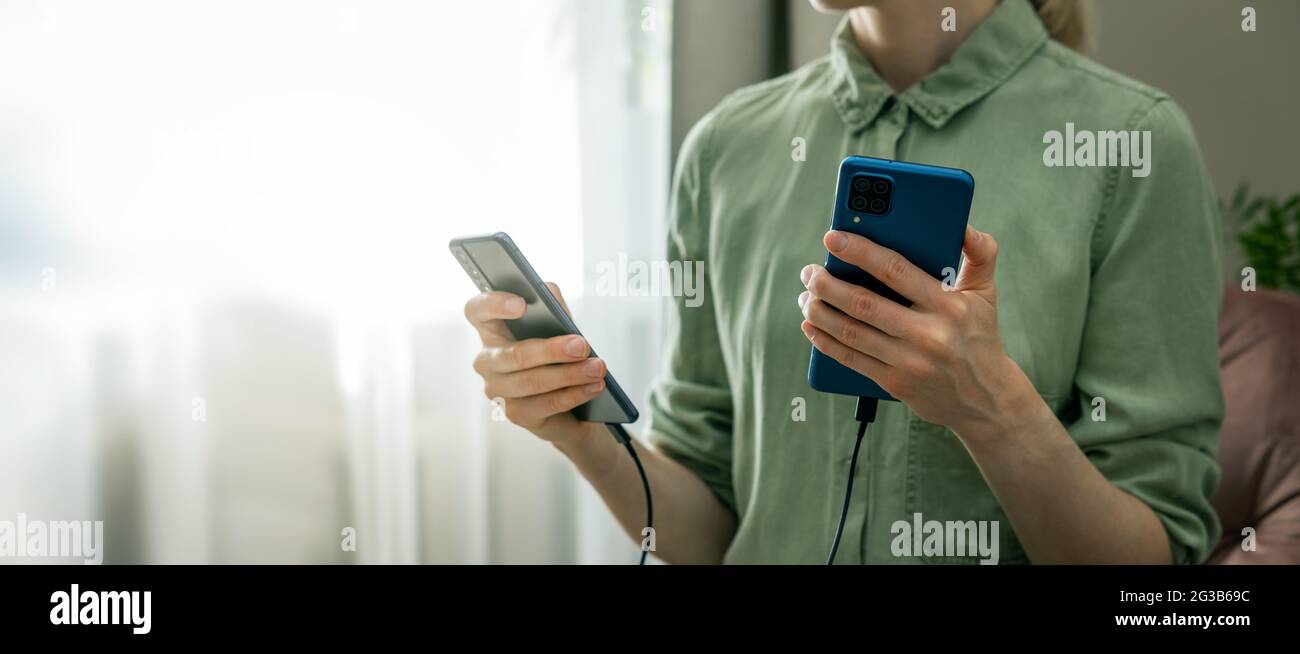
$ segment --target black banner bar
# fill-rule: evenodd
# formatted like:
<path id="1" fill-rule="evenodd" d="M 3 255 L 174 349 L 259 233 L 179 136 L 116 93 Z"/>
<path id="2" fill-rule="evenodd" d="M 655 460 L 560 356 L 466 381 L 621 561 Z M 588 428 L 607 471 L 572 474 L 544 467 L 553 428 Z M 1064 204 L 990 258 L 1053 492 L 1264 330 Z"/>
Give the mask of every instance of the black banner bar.
<path id="1" fill-rule="evenodd" d="M 574 630 L 623 622 L 640 637 L 656 639 L 665 647 L 691 630 L 717 630 L 713 637 L 746 641 L 776 630 L 796 630 L 816 624 L 824 632 L 873 630 L 932 636 L 954 629 L 994 629 L 1006 636 L 1056 631 L 1078 635 L 1175 638 L 1234 637 L 1279 634 L 1294 626 L 1295 593 L 1300 577 L 1296 567 L 797 567 L 726 567 L 192 566 L 5 566 L 0 614 L 9 638 L 34 635 L 51 644 L 66 639 L 123 640 L 127 643 L 249 641 L 272 637 L 331 642 L 368 638 L 380 630 L 386 637 L 405 636 L 448 644 L 461 637 L 483 637 L 482 620 L 498 621 L 490 637 L 508 639 L 530 633 L 528 629 Z"/>

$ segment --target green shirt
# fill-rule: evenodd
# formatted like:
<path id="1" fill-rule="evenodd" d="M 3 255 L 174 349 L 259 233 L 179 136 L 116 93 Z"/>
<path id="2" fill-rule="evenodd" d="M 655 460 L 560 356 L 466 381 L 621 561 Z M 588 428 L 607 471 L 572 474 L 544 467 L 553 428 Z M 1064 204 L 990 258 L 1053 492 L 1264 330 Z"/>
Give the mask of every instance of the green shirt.
<path id="1" fill-rule="evenodd" d="M 788 75 L 733 93 L 696 126 L 685 141 L 674 177 L 669 258 L 705 262 L 704 303 L 693 307 L 679 297 L 670 316 L 668 364 L 650 399 L 649 439 L 658 449 L 695 472 L 739 518 L 726 562 L 817 563 L 824 561 L 839 515 L 855 433 L 854 398 L 812 391 L 806 377 L 810 348 L 800 331 L 799 272 L 807 263 L 822 263 L 840 160 L 852 154 L 963 168 L 977 180 L 970 223 L 998 238 L 997 284 L 1001 333 L 1009 356 L 1023 369 L 1083 452 L 1109 481 L 1151 506 L 1167 530 L 1175 562 L 1204 561 L 1220 530 L 1209 500 L 1218 483 L 1217 442 L 1223 407 L 1218 368 L 1216 322 L 1221 299 L 1217 204 L 1188 119 L 1167 95 L 1100 66 L 1048 38 L 1028 0 L 1006 0 L 968 36 L 949 62 L 904 93 L 894 94 L 856 47 L 846 20 L 837 31 L 830 54 Z M 883 402 L 866 438 L 837 563 L 975 562 L 981 557 L 894 557 L 892 524 L 898 520 L 999 521 L 999 563 L 1029 562 L 1005 514 L 958 438 L 944 427 L 922 421 L 900 402 Z M 1045 165 L 1046 133 L 1066 131 L 1069 122 L 1075 131 L 1150 130 L 1150 175 L 1134 176 L 1131 168 Z"/>

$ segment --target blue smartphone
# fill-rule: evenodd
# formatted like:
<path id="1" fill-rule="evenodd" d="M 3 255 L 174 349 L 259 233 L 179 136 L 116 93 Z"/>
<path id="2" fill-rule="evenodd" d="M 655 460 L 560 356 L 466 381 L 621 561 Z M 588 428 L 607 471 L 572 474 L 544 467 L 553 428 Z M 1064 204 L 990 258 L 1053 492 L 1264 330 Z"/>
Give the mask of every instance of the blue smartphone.
<path id="1" fill-rule="evenodd" d="M 504 291 L 520 296 L 526 303 L 524 316 L 504 322 L 516 340 L 547 338 L 569 334 L 581 335 L 575 324 L 508 235 L 503 232 L 453 239 L 449 244 L 450 250 L 470 278 L 481 291 Z M 638 411 L 607 369 L 604 392 L 572 410 L 573 415 L 580 420 L 610 424 L 632 423 L 638 419 Z M 589 357 L 597 356 L 590 344 Z"/>
<path id="2" fill-rule="evenodd" d="M 858 234 L 895 251 L 938 280 L 955 281 L 974 191 L 974 180 L 970 173 L 958 169 L 851 155 L 840 164 L 831 229 Z M 810 386 L 819 391 L 884 400 L 895 399 L 871 379 L 841 364 L 813 347 L 807 376 Z M 909 301 L 859 268 L 828 254 L 825 268 L 836 277 L 861 286 L 905 306 L 911 306 Z"/>

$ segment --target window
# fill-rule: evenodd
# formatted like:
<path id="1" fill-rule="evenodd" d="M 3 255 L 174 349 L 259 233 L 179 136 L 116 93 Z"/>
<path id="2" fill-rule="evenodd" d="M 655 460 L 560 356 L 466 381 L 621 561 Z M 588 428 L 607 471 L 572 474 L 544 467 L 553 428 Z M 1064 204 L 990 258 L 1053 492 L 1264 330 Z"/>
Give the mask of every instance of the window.
<path id="1" fill-rule="evenodd" d="M 617 560 L 627 545 L 558 461 L 516 429 L 495 423 L 468 364 L 478 344 L 460 313 L 473 288 L 445 250 L 454 235 L 509 231 L 539 271 L 561 285 L 589 335 L 626 385 L 643 394 L 650 378 L 659 304 L 615 297 L 589 329 L 582 319 L 599 308 L 583 299 L 599 260 L 661 252 L 668 171 L 668 3 L 577 0 L 495 2 L 337 1 L 214 2 L 147 0 L 106 3 L 83 1 L 4 3 L 0 11 L 0 299 L 1 386 L 17 403 L 0 410 L 0 511 L 50 513 L 47 519 L 107 519 L 119 528 L 106 561 L 518 561 Z M 356 528 L 358 552 L 342 552 L 340 531 Z M 544 545 L 520 543 L 514 530 L 524 530 Z M 655 11 L 659 23 L 646 30 L 644 7 Z"/>

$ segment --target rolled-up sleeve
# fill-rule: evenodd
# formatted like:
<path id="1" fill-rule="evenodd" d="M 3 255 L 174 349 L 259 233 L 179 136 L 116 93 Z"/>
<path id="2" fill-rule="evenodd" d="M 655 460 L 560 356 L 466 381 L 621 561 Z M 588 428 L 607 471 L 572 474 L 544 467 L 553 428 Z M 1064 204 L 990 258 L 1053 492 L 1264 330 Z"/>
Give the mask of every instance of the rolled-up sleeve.
<path id="1" fill-rule="evenodd" d="M 732 395 L 717 329 L 713 290 L 710 283 L 708 256 L 709 213 L 708 174 L 708 144 L 713 114 L 699 122 L 685 139 L 673 180 L 668 251 L 669 261 L 682 261 L 685 265 L 671 268 L 674 275 L 703 269 L 704 278 L 696 282 L 701 298 L 674 297 L 667 322 L 666 365 L 651 394 L 648 429 L 650 441 L 657 449 L 697 474 L 728 507 L 735 509 L 735 495 L 732 483 Z M 695 266 L 694 262 L 704 262 L 702 267 Z"/>
<path id="2" fill-rule="evenodd" d="M 1220 228 L 1217 202 L 1186 115 L 1166 98 L 1134 118 L 1131 129 L 1151 131 L 1150 175 L 1134 178 L 1128 168 L 1112 168 L 1108 194 L 1093 237 L 1091 292 L 1076 380 L 1081 417 L 1066 427 L 1089 459 L 1113 484 L 1147 504 L 1166 527 L 1175 563 L 1204 562 L 1217 539 L 1220 526 L 1210 502 L 1219 480 L 1218 437 L 1224 409 L 1218 361 L 1217 322 L 1221 300 Z"/>

